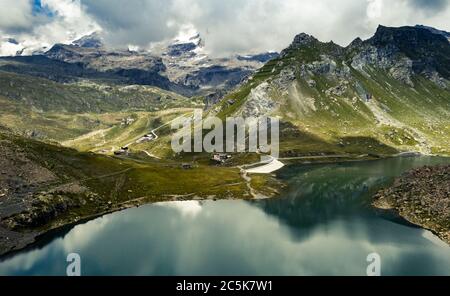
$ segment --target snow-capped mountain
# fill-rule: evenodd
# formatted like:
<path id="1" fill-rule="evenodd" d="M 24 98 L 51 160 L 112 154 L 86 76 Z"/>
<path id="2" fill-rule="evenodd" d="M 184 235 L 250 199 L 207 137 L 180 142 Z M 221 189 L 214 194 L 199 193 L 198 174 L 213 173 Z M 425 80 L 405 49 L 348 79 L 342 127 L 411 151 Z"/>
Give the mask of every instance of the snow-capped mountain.
<path id="1" fill-rule="evenodd" d="M 126 52 L 114 51 L 108 51 L 103 44 L 100 34 L 94 33 L 73 42 L 70 48 L 78 53 L 84 52 L 77 61 L 76 54 L 70 54 L 70 58 L 64 57 L 64 61 L 78 62 L 87 56 L 101 57 L 101 61 L 111 60 L 107 57 L 113 55 L 121 67 L 130 67 L 129 63 L 134 60 L 131 66 L 140 69 L 150 61 L 153 69 L 173 83 L 190 89 L 194 95 L 200 95 L 221 94 L 234 87 L 262 66 L 269 60 L 277 57 L 278 53 L 264 53 L 256 55 L 236 56 L 225 58 L 211 58 L 205 49 L 205 42 L 199 33 L 192 28 L 188 28 L 171 41 L 154 45 L 149 51 L 130 49 Z M 62 60 L 59 56 L 49 55 L 53 58 Z M 154 68 L 156 63 L 158 67 Z M 123 63 L 126 59 L 127 63 Z"/>
<path id="2" fill-rule="evenodd" d="M 11 56 L 9 57 L 20 56 L 24 56 L 43 55 L 52 48 L 53 44 L 48 44 L 40 42 L 36 40 L 31 40 L 23 39 L 21 40 L 9 37 L 5 37 L 7 38 L 0 39 L 0 57 Z M 67 42 L 62 42 L 65 44 L 88 48 L 99 48 L 103 46 L 102 40 L 98 32 L 94 32 L 91 34 L 86 35 L 79 38 L 75 38 Z"/>
<path id="3" fill-rule="evenodd" d="M 85 48 L 99 48 L 103 47 L 103 41 L 99 32 L 93 32 L 93 33 L 82 37 L 72 42 L 72 45 Z"/>
<path id="4" fill-rule="evenodd" d="M 215 58 L 210 56 L 205 49 L 205 41 L 197 31 L 191 31 L 190 34 L 185 34 L 173 40 L 171 43 L 159 48 L 160 55 L 166 67 L 165 74 L 172 82 L 183 85 L 196 90 L 199 94 L 208 95 L 212 101 L 214 101 L 229 90 L 233 88 L 244 80 L 258 69 L 262 67 L 267 61 L 278 56 L 278 53 L 266 53 L 257 55 L 239 56 L 237 55 L 224 58 Z"/>
<path id="5" fill-rule="evenodd" d="M 277 53 L 266 53 L 255 55 L 238 56 L 237 55 L 225 58 L 215 58 L 210 56 L 205 49 L 205 42 L 196 30 L 187 30 L 171 41 L 153 45 L 149 50 L 143 50 L 133 46 L 128 46 L 128 50 L 120 50 L 109 48 L 103 41 L 100 33 L 95 32 L 65 44 L 55 44 L 49 49 L 44 48 L 31 52 L 32 56 L 48 58 L 48 62 L 39 58 L 39 65 L 33 64 L 19 71 L 58 81 L 68 81 L 86 78 L 116 80 L 120 83 L 152 85 L 188 96 L 206 96 L 208 103 L 214 102 L 231 89 L 235 87 L 261 67 L 270 59 L 277 57 Z M 8 52 L 10 56 L 30 55 L 30 50 L 25 51 L 22 45 L 12 39 L 2 42 L 2 52 Z M 37 59 L 25 59 L 27 63 L 36 63 Z M 46 67 L 38 66 L 46 63 L 51 66 Z M 51 61 L 63 62 L 56 65 Z M 58 71 L 53 68 L 58 66 Z M 32 73 L 29 69 L 33 69 Z"/>

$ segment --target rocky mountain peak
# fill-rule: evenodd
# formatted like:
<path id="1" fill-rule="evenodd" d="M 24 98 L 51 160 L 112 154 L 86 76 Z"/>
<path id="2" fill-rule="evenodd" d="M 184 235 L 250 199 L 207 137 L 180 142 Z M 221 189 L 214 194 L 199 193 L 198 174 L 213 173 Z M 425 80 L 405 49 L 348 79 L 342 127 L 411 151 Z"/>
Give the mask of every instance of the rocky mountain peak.
<path id="1" fill-rule="evenodd" d="M 392 27 L 386 27 L 380 25 L 377 30 L 374 36 L 370 40 L 372 44 L 382 46 L 390 44 L 396 44 L 399 48 L 406 47 L 419 47 L 442 44 L 447 45 L 449 41 L 442 35 L 433 33 L 428 29 L 420 27 L 408 27 L 410 26 L 396 28 Z"/>
<path id="2" fill-rule="evenodd" d="M 307 45 L 309 45 L 312 43 L 318 42 L 318 40 L 314 37 L 305 33 L 301 33 L 296 36 L 295 37 L 293 42 L 291 46 L 294 47 L 299 47 Z"/>
<path id="3" fill-rule="evenodd" d="M 450 45 L 447 38 L 440 34 L 433 33 L 429 28 L 417 27 L 400 27 L 398 28 L 379 26 L 375 35 L 364 43 L 377 49 L 380 57 L 382 52 L 385 56 L 384 60 L 392 60 L 393 58 L 402 59 L 406 58 L 411 68 L 409 72 L 413 71 L 415 73 L 436 72 L 445 79 L 450 79 L 450 72 L 449 68 L 450 62 Z"/>
<path id="4" fill-rule="evenodd" d="M 173 44 L 169 46 L 167 51 L 167 55 L 173 57 L 178 57 L 187 54 L 191 56 L 195 55 L 195 54 L 194 50 L 198 48 L 198 47 L 195 43 L 189 42 L 191 43 L 181 43 Z"/>
<path id="5" fill-rule="evenodd" d="M 359 37 L 356 38 L 356 39 L 351 42 L 349 46 L 350 48 L 354 48 L 361 47 L 363 44 L 363 40 Z"/>
<path id="6" fill-rule="evenodd" d="M 201 36 L 197 31 L 193 30 L 189 30 L 189 31 L 179 35 L 178 37 L 174 39 L 172 43 L 168 45 L 165 51 L 166 56 L 175 57 L 185 56 L 192 57 L 202 50 L 204 46 L 204 42 Z"/>
<path id="7" fill-rule="evenodd" d="M 265 63 L 278 57 L 279 57 L 279 53 L 275 52 L 268 52 L 264 53 L 251 55 L 238 55 L 237 58 L 238 60 L 243 61 L 254 61 L 258 62 Z"/>
<path id="8" fill-rule="evenodd" d="M 93 33 L 82 37 L 72 42 L 72 45 L 85 48 L 102 48 L 103 46 L 103 41 L 101 37 L 99 32 L 93 32 Z"/>
<path id="9" fill-rule="evenodd" d="M 448 32 L 441 30 L 436 29 L 432 27 L 421 25 L 417 25 L 414 27 L 419 28 L 426 29 L 435 34 L 441 35 L 448 39 L 449 43 L 450 41 L 450 32 Z"/>

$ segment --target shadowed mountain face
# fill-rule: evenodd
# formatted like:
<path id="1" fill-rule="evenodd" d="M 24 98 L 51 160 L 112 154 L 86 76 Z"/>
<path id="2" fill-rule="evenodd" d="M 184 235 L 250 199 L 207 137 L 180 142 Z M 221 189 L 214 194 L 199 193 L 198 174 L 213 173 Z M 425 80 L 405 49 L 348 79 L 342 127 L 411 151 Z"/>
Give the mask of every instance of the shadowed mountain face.
<path id="1" fill-rule="evenodd" d="M 208 56 L 200 35 L 162 45 L 151 54 L 147 52 L 110 50 L 94 35 L 83 38 L 70 45 L 56 45 L 44 55 L 0 58 L 1 101 L 7 110 L 16 110 L 20 106 L 31 107 L 34 112 L 103 112 L 136 109 L 155 111 L 172 107 L 192 107 L 188 99 L 174 95 L 201 96 L 212 113 L 225 116 L 234 115 L 250 116 L 269 115 L 280 116 L 284 122 L 282 133 L 282 152 L 290 156 L 316 155 L 333 153 L 370 154 L 391 154 L 397 151 L 416 151 L 427 154 L 448 154 L 450 150 L 450 96 L 449 67 L 450 45 L 443 32 L 425 27 L 411 27 L 391 28 L 380 26 L 374 36 L 367 40 L 356 39 L 346 48 L 332 42 L 324 43 L 309 35 L 303 33 L 296 36 L 292 44 L 279 55 L 270 53 L 261 55 L 216 59 Z M 121 86 L 131 84 L 154 86 L 170 92 L 147 88 L 125 88 Z M 11 117 L 6 113 L 6 124 L 10 127 Z M 261 70 L 254 71 L 266 61 Z M 27 84 L 27 78 L 34 83 Z"/>
<path id="2" fill-rule="evenodd" d="M 450 32 L 448 32 L 436 29 L 432 27 L 420 25 L 415 26 L 418 28 L 426 29 L 430 31 L 435 34 L 439 34 L 444 36 L 445 37 L 450 40 Z"/>
<path id="3" fill-rule="evenodd" d="M 154 87 L 142 85 L 132 85 L 130 86 L 109 84 L 99 84 L 88 81 L 84 81 L 76 83 L 59 83 L 38 77 L 33 77 L 11 73 L 0 72 L 0 104 L 4 109 L 0 114 L 6 112 L 8 103 L 23 107 L 29 111 L 34 110 L 40 112 L 59 112 L 82 113 L 87 112 L 100 113 L 136 109 L 149 111 L 153 111 L 161 109 L 190 106 L 194 101 L 180 95 Z M 70 82 L 70 77 L 63 75 L 66 73 L 60 73 L 63 82 Z"/>
<path id="4" fill-rule="evenodd" d="M 450 78 L 450 49 L 449 42 L 443 34 L 437 34 L 432 30 L 414 27 L 394 28 L 389 28 L 380 26 L 377 31 L 374 37 L 370 39 L 367 43 L 378 48 L 391 49 L 394 58 L 404 56 L 412 62 L 411 69 L 414 74 L 433 75 L 441 76 L 447 80 Z"/>
<path id="5" fill-rule="evenodd" d="M 350 137 L 371 138 L 382 144 L 390 146 L 402 151 L 418 151 L 424 153 L 449 153 L 450 117 L 450 43 L 442 32 L 421 27 L 411 27 L 391 28 L 380 26 L 373 37 L 364 41 L 358 38 L 347 47 L 342 47 L 332 42 L 324 43 L 309 35 L 303 33 L 296 36 L 292 44 L 281 53 L 280 57 L 270 61 L 245 84 L 235 92 L 227 96 L 217 110 L 219 114 L 226 115 L 237 114 L 246 116 L 269 115 L 277 115 L 301 130 L 314 135 L 330 143 L 336 143 L 342 147 L 350 146 L 344 138 Z"/>
<path id="6" fill-rule="evenodd" d="M 204 50 L 203 40 L 198 34 L 185 41 L 174 40 L 173 43 L 161 45 L 155 52 L 124 50 L 114 50 L 105 46 L 99 34 L 94 33 L 68 44 L 57 44 L 45 53 L 29 57 L 18 57 L 0 58 L 0 70 L 46 78 L 58 82 L 74 82 L 84 79 L 106 81 L 121 84 L 134 84 L 154 86 L 188 96 L 204 95 L 208 98 L 217 98 L 233 88 L 254 72 L 270 59 L 276 57 L 276 53 L 264 54 L 252 56 L 223 58 L 219 59 L 210 58 Z"/>
<path id="7" fill-rule="evenodd" d="M 17 57 L 8 57 L 0 58 L 0 70 L 20 74 L 35 76 L 62 83 L 71 82 L 77 82 L 86 79 L 119 84 L 134 84 L 155 86 L 165 90 L 174 91 L 186 95 L 192 94 L 192 90 L 182 85 L 178 85 L 172 82 L 161 74 L 165 67 L 161 59 L 156 57 L 128 52 L 108 52 L 102 49 L 96 48 L 84 48 L 71 45 L 56 45 L 44 55 Z"/>
<path id="8" fill-rule="evenodd" d="M 234 56 L 222 58 L 217 58 L 211 57 L 205 49 L 204 45 L 204 41 L 199 34 L 195 34 L 183 41 L 175 40 L 171 44 L 163 46 L 157 50 L 157 54 L 162 57 L 162 61 L 166 67 L 164 74 L 173 82 L 187 87 L 194 90 L 196 95 L 203 95 L 206 97 L 205 102 L 209 105 L 216 103 L 218 99 L 241 83 L 251 75 L 258 69 L 262 67 L 264 63 L 278 56 L 278 53 L 264 53 L 255 55 L 241 56 Z"/>
<path id="9" fill-rule="evenodd" d="M 91 34 L 83 37 L 73 42 L 72 44 L 79 47 L 88 48 L 99 48 L 103 47 L 103 43 L 101 37 L 99 33 L 94 32 L 94 33 Z"/>
<path id="10" fill-rule="evenodd" d="M 198 161 L 200 166 L 187 169 L 178 162 L 190 159 L 191 155 L 174 155 L 170 145 L 170 123 L 181 116 L 190 116 L 193 108 L 203 108 L 205 104 L 197 96 L 204 97 L 212 115 L 246 117 L 266 115 L 281 117 L 280 149 L 283 157 L 333 161 L 371 159 L 404 151 L 416 151 L 426 154 L 450 155 L 450 45 L 444 32 L 422 27 L 389 28 L 380 26 L 374 36 L 367 40 L 356 39 L 346 48 L 332 42 L 324 43 L 307 34 L 299 34 L 280 55 L 271 53 L 218 59 L 209 57 L 198 34 L 184 41 L 177 40 L 152 53 L 137 51 L 107 49 L 96 35 L 87 36 L 69 45 L 58 44 L 42 55 L 0 58 L 0 151 L 7 157 L 0 158 L 0 193 L 3 205 L 0 209 L 0 237 L 13 238 L 0 240 L 0 254 L 33 241 L 38 232 L 21 233 L 25 229 L 48 228 L 80 221 L 84 218 L 130 206 L 129 201 L 148 196 L 144 202 L 172 199 L 177 196 L 208 198 L 252 197 L 253 186 L 267 189 L 269 182 L 262 176 L 255 176 L 251 184 L 243 181 L 239 169 L 206 165 L 208 156 Z M 374 179 L 362 176 L 359 169 L 335 167 L 336 183 L 323 187 L 330 175 L 327 167 L 317 170 L 303 170 L 294 184 L 295 188 L 302 188 L 303 199 L 309 204 L 291 208 L 270 202 L 261 204 L 265 211 L 275 216 L 283 216 L 287 224 L 301 224 L 314 227 L 316 217 L 332 221 L 337 213 L 360 208 L 359 197 L 368 195 L 366 184 L 379 186 L 385 173 Z M 290 216 L 298 208 L 315 210 L 323 207 L 323 211 L 311 216 L 306 212 Z M 354 192 L 355 206 L 342 205 L 342 201 Z M 126 150 L 132 154 L 118 159 L 105 156 Z M 85 153 L 55 145 L 56 143 L 94 153 Z M 150 142 L 139 142 L 148 137 L 149 131 L 155 136 Z M 321 194 L 328 208 L 319 203 L 317 194 Z M 298 192 L 292 192 L 292 205 L 298 198 Z M 383 166 L 374 171 L 387 170 Z"/>

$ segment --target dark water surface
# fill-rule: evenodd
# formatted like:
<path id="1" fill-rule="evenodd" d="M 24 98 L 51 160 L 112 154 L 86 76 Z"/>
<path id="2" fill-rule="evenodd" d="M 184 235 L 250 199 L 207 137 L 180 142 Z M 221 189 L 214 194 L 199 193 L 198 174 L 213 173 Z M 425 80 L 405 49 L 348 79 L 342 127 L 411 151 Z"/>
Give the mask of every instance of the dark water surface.
<path id="1" fill-rule="evenodd" d="M 410 168 L 431 164 L 450 163 L 450 159 L 423 157 L 390 159 L 373 162 L 286 167 L 278 175 L 290 185 L 280 198 L 254 201 L 180 202 L 155 204 L 111 214 L 75 227 L 65 233 L 51 238 L 42 246 L 29 248 L 0 262 L 0 275 L 66 275 L 66 255 L 74 252 L 81 255 L 82 275 L 366 275 L 367 263 L 366 258 L 371 253 L 378 253 L 381 257 L 383 275 L 450 275 L 450 248 L 429 232 L 410 225 L 391 215 L 379 212 L 370 207 L 372 194 L 382 187 L 390 184 L 394 178 Z"/>

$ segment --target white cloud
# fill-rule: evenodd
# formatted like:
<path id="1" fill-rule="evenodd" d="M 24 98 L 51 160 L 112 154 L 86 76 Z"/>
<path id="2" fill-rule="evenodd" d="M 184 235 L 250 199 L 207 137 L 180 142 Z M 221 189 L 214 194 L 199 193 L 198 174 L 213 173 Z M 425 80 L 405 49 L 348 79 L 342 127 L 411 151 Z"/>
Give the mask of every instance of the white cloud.
<path id="1" fill-rule="evenodd" d="M 83 0 L 82 3 L 87 13 L 96 19 L 96 20 L 104 29 L 104 36 L 106 41 L 112 45 L 126 47 L 124 46 L 133 45 L 143 47 L 147 46 L 152 42 L 157 42 L 176 35 L 179 27 L 174 25 L 172 20 L 171 6 L 172 0 L 143 0 L 127 1 L 126 3 L 122 0 Z"/>
<path id="2" fill-rule="evenodd" d="M 0 43 L 0 56 L 14 56 L 15 54 L 23 49 L 23 46 L 19 44 L 15 44 L 7 41 Z"/>
<path id="3" fill-rule="evenodd" d="M 1 14 L 17 10 L 21 11 L 13 14 L 15 21 L 9 20 L 8 24 L 0 19 L 0 32 L 3 36 L 12 37 L 19 42 L 20 45 L 14 45 L 4 42 L 0 46 L 0 55 L 13 55 L 17 50 L 24 49 L 24 54 L 30 54 L 37 50 L 50 47 L 56 43 L 63 42 L 69 42 L 86 34 L 101 29 L 92 18 L 83 11 L 79 1 L 67 0 L 41 0 L 42 7 L 49 11 L 51 15 L 41 14 L 33 14 L 32 5 L 30 0 L 0 0 L 7 8 L 6 10 L 1 9 Z"/>
<path id="4" fill-rule="evenodd" d="M 28 28 L 32 25 L 31 21 L 32 9 L 31 1 L 27 0 L 0 0 L 0 29 L 7 30 L 20 30 Z"/>
<path id="5" fill-rule="evenodd" d="M 59 16 L 64 18 L 67 20 L 76 20 L 82 17 L 82 9 L 80 0 L 68 0 L 70 1 L 64 0 L 41 0 L 42 6 L 47 7 L 53 12 Z"/>
<path id="6" fill-rule="evenodd" d="M 89 32 L 102 28 L 105 39 L 109 45 L 117 47 L 150 48 L 150 44 L 173 39 L 187 26 L 193 26 L 201 33 L 205 43 L 205 50 L 216 55 L 242 54 L 275 50 L 279 51 L 288 46 L 296 34 L 303 32 L 311 34 L 324 41 L 332 40 L 342 45 L 349 44 L 355 37 L 368 38 L 374 33 L 378 25 L 395 26 L 422 24 L 450 31 L 450 11 L 449 0 L 435 0 L 431 1 L 417 0 L 282 0 L 136 0 L 124 2 L 123 0 L 81 0 L 81 6 L 77 5 L 77 0 L 42 0 L 42 4 L 52 12 L 53 17 L 32 15 L 31 0 L 0 0 L 1 5 L 8 8 L 0 10 L 0 30 L 5 34 L 15 31 L 14 37 L 29 48 L 35 48 L 40 44 L 51 45 L 56 42 L 66 42 Z"/>
<path id="7" fill-rule="evenodd" d="M 101 20 L 101 24 L 110 35 L 109 41 L 113 44 L 118 45 L 131 43 L 143 46 L 149 43 L 174 38 L 179 30 L 188 24 L 193 25 L 202 35 L 206 42 L 206 50 L 217 55 L 227 55 L 231 53 L 246 53 L 273 50 L 279 51 L 289 45 L 295 35 L 301 32 L 309 33 L 324 41 L 332 40 L 343 45 L 350 43 L 356 37 L 366 38 L 372 35 L 379 24 L 399 26 L 404 25 L 414 25 L 419 23 L 436 26 L 442 29 L 450 30 L 450 11 L 448 6 L 440 4 L 441 9 L 430 14 L 429 4 L 421 4 L 419 0 L 394 0 L 390 1 L 376 0 L 282 0 L 171 0 L 167 1 L 149 0 L 130 1 L 126 8 L 119 4 L 120 0 L 83 0 L 88 12 Z M 440 2 L 449 0 L 437 0 Z"/>
<path id="8" fill-rule="evenodd" d="M 383 4 L 384 4 L 383 0 L 366 0 L 368 1 L 367 12 L 367 17 L 370 19 L 374 19 L 379 18 L 382 16 Z"/>
<path id="9" fill-rule="evenodd" d="M 289 0 L 285 1 L 269 0 L 223 1 L 194 0 L 202 9 L 200 14 L 191 17 L 187 20 L 194 24 L 205 35 L 206 43 L 206 49 L 218 54 L 226 54 L 236 51 L 240 53 L 257 52 L 272 50 L 280 50 L 288 46 L 296 34 L 303 32 L 312 34 L 321 39 L 348 42 L 351 38 L 348 29 L 353 27 L 349 19 L 355 10 L 364 10 L 365 6 L 349 0 L 335 1 L 331 0 L 315 1 L 299 1 Z M 192 0 L 176 0 L 180 2 L 192 3 Z M 180 19 L 183 11 L 179 11 Z"/>

